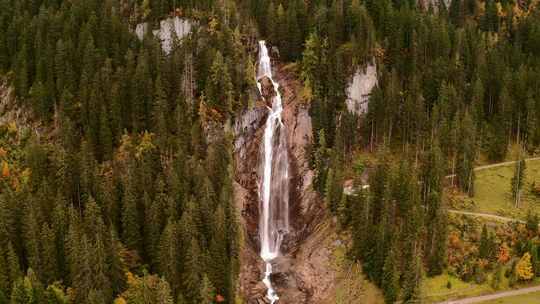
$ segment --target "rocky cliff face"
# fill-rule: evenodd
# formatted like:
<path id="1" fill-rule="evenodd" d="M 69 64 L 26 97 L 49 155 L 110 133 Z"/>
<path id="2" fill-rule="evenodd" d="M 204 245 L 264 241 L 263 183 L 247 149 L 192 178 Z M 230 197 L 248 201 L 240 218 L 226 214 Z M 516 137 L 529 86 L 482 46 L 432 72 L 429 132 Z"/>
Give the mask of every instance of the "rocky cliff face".
<path id="1" fill-rule="evenodd" d="M 358 115 L 361 115 L 367 112 L 369 97 L 373 88 L 377 85 L 377 67 L 375 63 L 369 63 L 364 67 L 358 67 L 354 75 L 352 80 L 347 88 L 347 97 L 346 104 L 349 111 Z"/>
<path id="2" fill-rule="evenodd" d="M 174 39 L 181 39 L 186 36 L 191 32 L 193 26 L 193 22 L 189 20 L 177 17 L 161 20 L 159 29 L 157 29 L 152 31 L 153 35 L 159 38 L 162 44 L 162 47 L 166 54 L 170 53 L 173 47 L 174 43 Z M 147 22 L 138 24 L 135 29 L 135 33 L 139 39 L 139 40 L 143 40 L 144 37 L 149 30 L 150 26 Z"/>
<path id="3" fill-rule="evenodd" d="M 11 85 L 9 80 L 5 77 L 0 77 L 0 126 L 6 126 L 9 124 L 13 124 L 16 128 L 18 133 L 22 134 L 29 130 L 35 133 L 35 134 L 38 139 L 44 137 L 53 137 L 57 135 L 54 129 L 49 128 L 47 129 L 38 119 L 34 119 L 31 114 L 31 111 L 17 102 L 15 95 L 14 89 Z"/>
<path id="4" fill-rule="evenodd" d="M 420 7 L 426 10 L 430 8 L 430 5 L 435 11 L 439 11 L 438 10 L 442 4 L 446 8 L 448 8 L 450 4 L 451 0 L 418 0 L 417 2 Z"/>
<path id="5" fill-rule="evenodd" d="M 308 156 L 304 150 L 312 142 L 312 127 L 307 105 L 301 101 L 298 94 L 302 85 L 290 74 L 279 68 L 274 73 L 275 79 L 280 85 L 284 108 L 282 120 L 286 126 L 290 160 L 291 185 L 290 194 L 290 218 L 291 230 L 284 241 L 282 247 L 283 256 L 276 260 L 272 280 L 280 297 L 280 304 L 292 303 L 297 304 L 319 302 L 327 297 L 335 278 L 329 272 L 328 261 L 332 258 L 330 250 L 317 246 L 321 236 L 319 226 L 327 217 L 320 197 L 313 191 L 311 186 L 314 174 L 308 165 Z M 261 281 L 263 274 L 263 263 L 259 256 L 260 243 L 258 234 L 259 212 L 259 203 L 258 184 L 260 180 L 259 171 L 264 124 L 268 114 L 267 106 L 261 99 L 254 108 L 244 112 L 235 124 L 235 156 L 236 166 L 235 197 L 238 209 L 242 215 L 241 220 L 244 228 L 245 244 L 241 253 L 240 293 L 248 303 L 266 303 L 264 286 Z M 270 84 L 262 80 L 263 94 L 271 94 L 272 90 L 265 88 Z M 268 101 L 269 96 L 265 96 Z"/>

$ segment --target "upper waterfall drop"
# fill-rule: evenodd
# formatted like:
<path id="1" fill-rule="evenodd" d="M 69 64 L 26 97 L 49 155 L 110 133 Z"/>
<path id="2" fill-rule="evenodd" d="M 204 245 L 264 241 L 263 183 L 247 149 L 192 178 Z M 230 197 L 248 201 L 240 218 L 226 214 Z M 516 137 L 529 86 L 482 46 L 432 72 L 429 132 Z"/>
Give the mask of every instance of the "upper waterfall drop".
<path id="1" fill-rule="evenodd" d="M 260 255 L 265 262 L 266 266 L 265 276 L 263 280 L 268 289 L 267 298 L 274 304 L 279 298 L 273 288 L 270 278 L 272 271 L 272 261 L 279 256 L 281 244 L 289 229 L 289 164 L 286 135 L 286 129 L 281 116 L 283 110 L 282 99 L 278 83 L 274 81 L 272 74 L 271 61 L 265 41 L 259 41 L 259 62 L 257 74 L 257 85 L 262 96 L 263 94 L 261 80 L 266 77 L 270 80 L 275 94 L 272 98 L 271 106 L 264 130 L 264 144 L 261 148 L 262 160 L 262 180 L 260 184 L 259 195 L 261 200 L 260 209 L 259 234 L 261 242 L 261 248 Z"/>

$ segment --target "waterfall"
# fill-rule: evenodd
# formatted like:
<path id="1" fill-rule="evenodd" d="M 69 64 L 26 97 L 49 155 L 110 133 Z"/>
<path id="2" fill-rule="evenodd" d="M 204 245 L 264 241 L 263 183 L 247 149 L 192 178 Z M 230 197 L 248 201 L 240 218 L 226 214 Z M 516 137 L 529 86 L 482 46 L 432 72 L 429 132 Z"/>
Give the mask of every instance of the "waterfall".
<path id="1" fill-rule="evenodd" d="M 279 84 L 273 80 L 270 59 L 265 41 L 259 41 L 259 60 L 257 76 L 257 86 L 263 96 L 263 90 L 260 81 L 266 77 L 272 83 L 275 95 L 272 99 L 271 106 L 264 130 L 264 143 L 261 150 L 263 164 L 261 164 L 262 174 L 259 191 L 260 203 L 260 209 L 259 234 L 261 242 L 260 256 L 264 260 L 266 268 L 263 281 L 267 288 L 267 297 L 273 304 L 279 299 L 271 283 L 272 261 L 279 256 L 280 248 L 284 235 L 288 233 L 289 227 L 289 178 L 288 174 L 289 164 L 286 137 L 286 130 L 281 117 L 283 109 L 281 95 L 279 91 Z"/>

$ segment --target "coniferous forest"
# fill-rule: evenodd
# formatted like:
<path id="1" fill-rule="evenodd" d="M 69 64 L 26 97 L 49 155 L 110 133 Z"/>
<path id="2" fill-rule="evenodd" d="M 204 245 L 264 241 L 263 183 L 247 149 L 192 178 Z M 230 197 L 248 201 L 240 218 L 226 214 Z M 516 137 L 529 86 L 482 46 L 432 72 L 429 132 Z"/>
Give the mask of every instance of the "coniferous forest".
<path id="1" fill-rule="evenodd" d="M 451 0 L 446 8 L 445 1 L 379 0 L 0 0 L 0 91 L 9 89 L 17 114 L 0 124 L 0 304 L 135 303 L 250 303 L 239 292 L 240 252 L 244 244 L 241 221 L 242 212 L 234 200 L 235 165 L 233 124 L 256 102 L 257 40 L 265 40 L 279 51 L 279 63 L 288 66 L 303 85 L 298 97 L 308 106 L 312 124 L 312 141 L 306 149 L 314 176 L 312 185 L 329 216 L 337 218 L 339 233 L 349 235 L 348 258 L 361 264 L 366 277 L 383 291 L 385 303 L 424 303 L 420 282 L 426 278 L 451 271 L 464 280 L 481 280 L 482 271 L 510 261 L 500 254 L 521 258 L 528 254 L 532 276 L 527 279 L 516 265 L 510 275 L 523 282 L 540 275 L 538 218 L 531 213 L 518 235 L 497 233 L 483 226 L 476 249 L 456 257 L 456 242 L 447 210 L 450 195 L 475 199 L 476 164 L 505 162 L 516 145 L 523 155 L 537 155 L 540 147 L 540 2 L 533 0 Z M 367 113 L 359 115 L 346 110 L 347 88 L 358 66 L 377 64 L 377 84 L 370 93 Z M 149 31 L 139 40 L 134 29 L 142 21 L 157 29 L 160 21 L 173 15 L 193 21 L 193 28 L 188 36 L 175 40 L 170 54 L 164 51 L 159 40 Z M 361 180 L 360 175 L 369 175 L 365 187 L 348 196 L 342 192 L 345 180 Z M 512 197 L 517 201 L 525 169 L 517 166 Z M 374 161 L 359 162 L 367 156 Z"/>

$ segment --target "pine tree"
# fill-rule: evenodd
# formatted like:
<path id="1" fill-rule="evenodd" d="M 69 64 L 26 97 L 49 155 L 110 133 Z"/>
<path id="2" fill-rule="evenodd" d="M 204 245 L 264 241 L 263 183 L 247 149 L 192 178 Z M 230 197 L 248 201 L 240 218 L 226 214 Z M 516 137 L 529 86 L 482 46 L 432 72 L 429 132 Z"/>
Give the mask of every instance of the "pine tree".
<path id="1" fill-rule="evenodd" d="M 279 40 L 278 39 L 277 35 L 278 31 L 277 25 L 278 27 L 277 12 L 274 3 L 274 1 L 269 1 L 270 3 L 267 8 L 266 15 L 265 13 L 267 22 L 266 24 L 266 28 L 269 38 L 271 42 L 275 43 Z"/>
<path id="2" fill-rule="evenodd" d="M 210 106 L 214 107 L 227 117 L 233 111 L 233 87 L 228 67 L 221 52 L 217 51 L 214 57 L 210 70 L 210 79 L 206 82 L 205 95 L 208 99 L 207 99 Z"/>
<path id="3" fill-rule="evenodd" d="M 481 137 L 483 127 L 485 114 L 484 107 L 484 87 L 481 79 L 479 77 L 475 79 L 472 95 L 472 103 L 471 101 L 473 112 L 473 117 L 476 125 L 476 129 L 480 136 L 480 142 L 482 139 L 482 135 Z"/>
<path id="4" fill-rule="evenodd" d="M 123 233 L 122 236 L 127 247 L 133 250 L 137 250 L 140 252 L 142 240 L 141 232 L 141 228 L 139 220 L 139 214 L 137 206 L 137 201 L 136 197 L 134 177 L 129 175 L 131 175 L 135 172 L 128 172 L 128 176 L 126 180 L 126 184 L 124 186 L 124 191 L 122 211 L 122 228 Z M 134 168 L 130 169 L 134 171 Z"/>
<path id="5" fill-rule="evenodd" d="M 224 210 L 222 206 L 219 206 L 212 218 L 215 220 L 215 225 L 212 234 L 212 239 L 210 243 L 210 260 L 212 261 L 210 266 L 209 277 L 219 293 L 228 296 L 229 292 L 228 288 L 229 286 L 228 282 L 230 267 L 230 262 L 228 258 L 227 241 L 226 219 Z"/>
<path id="6" fill-rule="evenodd" d="M 148 118 L 150 113 L 150 98 L 153 86 L 152 85 L 152 79 L 149 64 L 148 54 L 144 51 L 137 57 L 137 64 L 133 81 L 134 91 L 132 111 L 133 116 L 132 120 L 135 131 L 140 132 L 149 129 L 149 122 Z"/>
<path id="7" fill-rule="evenodd" d="M 166 198 L 163 192 L 163 180 L 159 178 L 158 182 L 156 198 L 153 202 L 146 191 L 144 194 L 143 198 L 145 209 L 145 222 L 144 226 L 145 250 L 149 258 L 151 267 L 153 268 L 157 267 L 159 260 L 159 245 L 161 232 L 163 225 L 162 225 L 164 218 L 164 211 L 167 206 Z M 172 287 L 174 291 L 174 286 L 172 286 Z"/>
<path id="8" fill-rule="evenodd" d="M 460 189 L 470 196 L 474 196 L 474 182 L 475 180 L 474 167 L 476 156 L 476 143 L 474 126 L 471 118 L 468 112 L 466 112 L 463 118 L 460 128 L 460 135 L 461 143 L 458 147 L 457 176 Z"/>
<path id="9" fill-rule="evenodd" d="M 159 255 L 159 271 L 170 284 L 173 293 L 178 293 L 180 286 L 180 263 L 182 262 L 179 250 L 180 250 L 179 243 L 179 238 L 177 230 L 177 224 L 170 219 L 162 234 L 160 242 Z"/>
<path id="10" fill-rule="evenodd" d="M 28 45 L 24 44 L 18 53 L 14 68 L 16 77 L 15 80 L 15 88 L 17 95 L 24 97 L 28 96 L 29 85 L 30 87 L 29 71 L 29 67 L 27 55 L 28 53 L 27 46 Z"/>
<path id="11" fill-rule="evenodd" d="M 164 90 L 161 79 L 159 76 L 155 82 L 155 88 L 153 112 L 152 119 L 153 117 L 153 130 L 157 135 L 157 143 L 160 148 L 165 149 L 167 148 L 167 141 L 169 136 L 166 115 L 168 111 L 167 106 L 167 97 Z"/>
<path id="12" fill-rule="evenodd" d="M 442 274 L 447 264 L 447 251 L 448 229 L 448 225 L 447 214 L 443 211 L 439 211 L 436 217 L 436 221 L 433 234 L 433 239 L 431 243 L 432 248 L 429 252 L 428 261 L 428 275 L 433 276 Z"/>
<path id="13" fill-rule="evenodd" d="M 11 242 L 8 243 L 7 254 L 7 266 L 9 282 L 11 287 L 13 287 L 13 286 L 17 280 L 22 279 L 23 275 L 21 267 L 19 262 L 19 258 L 16 253 L 11 243 Z"/>
<path id="14" fill-rule="evenodd" d="M 25 207 L 25 214 L 26 216 L 24 220 L 24 243 L 29 265 L 29 268 L 35 269 L 41 274 L 42 265 L 40 245 L 39 238 L 40 240 L 40 226 L 36 209 L 31 206 L 27 204 Z"/>
<path id="15" fill-rule="evenodd" d="M 42 273 L 39 275 L 42 277 L 45 284 L 49 284 L 55 281 L 58 277 L 58 268 L 56 247 L 56 243 L 54 231 L 46 223 L 41 230 L 41 245 L 43 265 Z"/>
<path id="16" fill-rule="evenodd" d="M 114 232 L 110 230 L 110 237 L 111 243 L 109 248 L 107 251 L 107 264 L 111 286 L 113 294 L 117 294 L 121 291 L 125 289 L 126 281 L 126 268 L 122 259 L 120 255 L 121 245 Z"/>
<path id="17" fill-rule="evenodd" d="M 200 260 L 201 252 L 196 240 L 192 239 L 189 245 L 189 248 L 186 248 L 183 267 L 182 280 L 183 287 L 182 292 L 186 297 L 188 299 L 197 299 L 199 296 L 199 287 L 201 283 L 201 269 Z"/>
<path id="18" fill-rule="evenodd" d="M 99 151 L 98 155 L 101 155 L 101 160 L 111 160 L 113 152 L 113 135 L 111 130 L 109 114 L 105 106 L 104 105 L 101 109 L 99 117 Z"/>
<path id="19" fill-rule="evenodd" d="M 203 275 L 203 277 L 200 289 L 200 296 L 199 296 L 201 304 L 207 304 L 214 303 L 214 300 L 216 296 L 216 294 L 215 290 L 210 281 L 206 275 Z"/>
<path id="20" fill-rule="evenodd" d="M 414 255 L 413 259 L 410 262 L 404 275 L 405 277 L 405 286 L 404 286 L 402 299 L 403 303 L 412 304 L 417 304 L 422 303 L 421 281 L 422 277 L 422 263 L 420 255 Z"/>
<path id="21" fill-rule="evenodd" d="M 326 137 L 324 130 L 320 130 L 318 137 L 318 146 L 315 151 L 314 156 L 314 166 L 315 172 L 314 185 L 315 189 L 321 193 L 323 193 L 325 189 L 327 182 L 328 171 L 329 151 L 327 147 Z"/>
<path id="22" fill-rule="evenodd" d="M 400 275 L 398 266 L 399 260 L 397 244 L 396 242 L 392 243 L 390 251 L 386 258 L 383 269 L 382 282 L 382 290 L 384 291 L 385 303 L 394 303 L 398 299 L 400 284 Z"/>
<path id="23" fill-rule="evenodd" d="M 153 303 L 160 304 L 174 304 L 173 297 L 172 298 L 171 288 L 169 287 L 169 283 L 165 280 L 164 279 L 160 279 L 157 284 L 156 289 L 156 301 Z"/>
<path id="24" fill-rule="evenodd" d="M 496 32 L 499 30 L 499 19 L 498 12 L 496 4 L 494 0 L 487 0 L 485 6 L 485 13 L 482 20 L 482 26 L 485 31 L 489 31 Z"/>
<path id="25" fill-rule="evenodd" d="M 11 295 L 11 299 L 10 303 L 13 304 L 28 304 L 32 303 L 33 298 L 32 295 L 32 291 L 30 283 L 26 277 L 23 281 L 22 277 L 14 284 Z"/>
<path id="26" fill-rule="evenodd" d="M 298 58 L 301 53 L 302 44 L 303 42 L 301 29 L 298 23 L 297 10 L 297 6 L 302 5 L 297 2 L 295 4 L 291 3 L 288 7 L 286 12 L 287 44 L 285 52 L 286 56 L 285 60 L 293 61 Z"/>
<path id="27" fill-rule="evenodd" d="M 526 164 L 524 159 L 519 159 L 521 160 L 516 161 L 516 163 L 513 177 L 511 181 L 511 186 L 512 196 L 515 202 L 515 206 L 518 208 L 521 197 L 521 190 L 525 181 L 526 168 Z"/>
<path id="28" fill-rule="evenodd" d="M 76 292 L 75 297 L 76 301 L 81 303 L 85 302 L 88 297 L 88 295 L 92 289 L 93 284 L 92 269 L 92 251 L 90 247 L 91 246 L 86 235 L 83 235 L 79 243 L 74 246 L 77 246 L 76 251 L 77 256 L 72 256 L 69 258 L 73 261 L 72 272 L 72 285 Z"/>
<path id="29" fill-rule="evenodd" d="M 491 238 L 487 230 L 487 226 L 485 224 L 482 229 L 480 240 L 479 249 L 478 248 L 479 257 L 485 259 L 490 259 L 492 254 L 492 251 L 493 247 L 491 243 Z"/>
<path id="30" fill-rule="evenodd" d="M 113 294 L 110 281 L 108 275 L 107 255 L 104 243 L 100 235 L 98 235 L 93 246 L 91 250 L 92 254 L 92 266 L 91 273 L 93 288 L 98 294 L 99 298 L 103 299 L 101 303 L 109 303 L 112 298 Z"/>
<path id="31" fill-rule="evenodd" d="M 54 232 L 54 236 L 57 256 L 56 255 L 58 266 L 58 272 L 59 277 L 65 277 L 67 271 L 66 266 L 66 262 L 65 241 L 67 236 L 68 226 L 67 202 L 64 196 L 59 192 L 56 199 L 56 204 L 53 211 L 52 220 L 52 228 Z"/>
<path id="32" fill-rule="evenodd" d="M 9 269 L 8 270 L 7 262 L 3 254 L 4 253 L 0 253 L 0 304 L 8 303 L 7 302 L 7 298 L 6 294 L 11 290 L 8 273 Z"/>
<path id="33" fill-rule="evenodd" d="M 32 101 L 34 109 L 36 109 L 42 119 L 49 119 L 50 110 L 47 98 L 47 94 L 46 89 L 42 82 L 38 81 L 38 82 L 34 83 L 31 88 L 29 92 L 30 97 Z"/>
<path id="34" fill-rule="evenodd" d="M 106 229 L 105 225 L 103 221 L 101 209 L 93 197 L 89 197 L 89 198 L 86 204 L 86 208 L 83 213 L 83 221 L 85 230 L 90 239 L 94 241 L 98 238 L 103 238 L 106 234 Z"/>
<path id="35" fill-rule="evenodd" d="M 526 221 L 526 227 L 529 232 L 533 235 L 535 235 L 538 231 L 539 224 L 540 220 L 537 214 L 530 210 L 527 212 Z"/>

